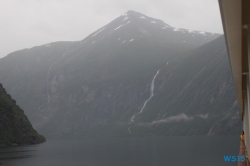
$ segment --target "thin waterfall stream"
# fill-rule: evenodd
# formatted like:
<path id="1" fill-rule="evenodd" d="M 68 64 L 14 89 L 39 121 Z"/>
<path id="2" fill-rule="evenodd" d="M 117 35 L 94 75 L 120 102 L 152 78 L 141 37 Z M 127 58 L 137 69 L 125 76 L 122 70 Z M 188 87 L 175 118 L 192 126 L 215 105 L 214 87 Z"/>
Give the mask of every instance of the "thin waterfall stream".
<path id="1" fill-rule="evenodd" d="M 47 75 L 47 90 L 48 104 L 50 101 L 49 88 L 49 79 L 50 71 L 54 64 L 55 64 L 61 59 L 56 60 L 53 64 L 52 62 L 52 64 L 49 68 Z M 64 57 L 68 50 L 68 45 L 67 48 L 62 57 Z"/>
<path id="2" fill-rule="evenodd" d="M 156 78 L 159 73 L 160 69 L 159 69 L 154 76 L 152 82 L 151 83 L 150 90 L 150 94 L 149 98 L 145 101 L 142 108 L 139 113 L 136 114 L 131 117 L 129 124 L 133 123 L 134 121 L 135 116 L 136 116 L 142 113 L 148 101 L 150 101 L 154 95 L 154 82 Z M 131 135 L 131 133 L 130 128 L 129 126 L 128 130 Z"/>

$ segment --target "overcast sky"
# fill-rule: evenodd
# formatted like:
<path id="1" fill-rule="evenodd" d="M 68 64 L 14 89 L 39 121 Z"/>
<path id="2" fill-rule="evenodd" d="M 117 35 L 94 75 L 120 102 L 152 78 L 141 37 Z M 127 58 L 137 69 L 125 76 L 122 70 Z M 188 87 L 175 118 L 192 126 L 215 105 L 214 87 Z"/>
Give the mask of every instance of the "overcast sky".
<path id="1" fill-rule="evenodd" d="M 218 0 L 87 0 L 5 0 L 0 0 L 0 41 L 1 45 L 0 54 L 0 58 L 14 51 L 57 41 L 78 41 L 83 39 L 88 35 L 103 26 L 107 24 L 124 13 L 129 10 L 133 10 L 154 18 L 160 19 L 172 26 L 179 28 L 184 28 L 194 30 L 198 30 L 217 33 L 223 33 L 218 3 Z"/>

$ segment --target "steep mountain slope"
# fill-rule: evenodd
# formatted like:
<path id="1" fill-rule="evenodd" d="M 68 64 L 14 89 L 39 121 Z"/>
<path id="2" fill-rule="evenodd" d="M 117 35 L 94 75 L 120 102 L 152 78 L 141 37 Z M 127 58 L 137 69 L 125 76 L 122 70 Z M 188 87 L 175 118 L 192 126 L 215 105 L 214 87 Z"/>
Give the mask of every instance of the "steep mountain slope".
<path id="1" fill-rule="evenodd" d="M 214 39 L 221 35 L 215 34 L 174 28 L 159 20 L 151 18 L 137 12 L 129 11 L 87 37 L 83 40 L 78 42 L 57 42 L 15 52 L 8 55 L 0 60 L 0 80 L 6 88 L 9 93 L 16 99 L 18 104 L 22 107 L 36 129 L 46 136 L 51 137 L 105 136 L 120 135 L 132 135 L 128 132 L 128 128 L 132 125 L 137 125 L 137 119 L 134 123 L 130 123 L 133 116 L 140 111 L 143 105 L 148 98 L 149 90 L 156 72 L 163 67 L 169 61 L 184 56 L 186 52 L 196 48 Z M 161 100 L 169 97 L 164 95 Z M 156 76 L 156 85 L 158 85 L 157 80 Z M 155 134 L 160 133 L 156 131 Z"/>
<path id="2" fill-rule="evenodd" d="M 236 134 L 240 133 L 242 126 L 239 116 L 237 103 L 235 95 L 224 38 L 224 36 L 221 36 L 213 41 L 198 48 L 198 49 L 191 51 L 183 57 L 177 57 L 168 62 L 164 67 L 159 70 L 159 73 L 155 80 L 155 95 L 147 104 L 143 112 L 134 118 L 135 123 L 130 126 L 130 131 L 140 135 L 147 133 L 150 134 L 155 134 L 157 130 L 160 134 L 170 135 L 174 134 L 183 135 L 203 134 L 208 135 L 231 134 Z"/>
<path id="3" fill-rule="evenodd" d="M 28 144 L 32 144 L 41 143 L 45 141 L 45 138 L 37 133 L 32 127 L 28 119 L 24 114 L 23 110 L 18 106 L 15 104 L 15 100 L 12 99 L 10 95 L 8 95 L 2 85 L 1 83 L 0 85 L 0 146 L 5 145 L 11 145 L 15 144 L 19 145 Z"/>

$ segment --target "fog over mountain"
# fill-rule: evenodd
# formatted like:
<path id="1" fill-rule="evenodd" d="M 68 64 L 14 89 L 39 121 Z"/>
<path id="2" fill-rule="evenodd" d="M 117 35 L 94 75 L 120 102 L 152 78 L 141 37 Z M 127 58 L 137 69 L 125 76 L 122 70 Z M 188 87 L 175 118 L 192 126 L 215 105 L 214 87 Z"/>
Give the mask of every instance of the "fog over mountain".
<path id="1" fill-rule="evenodd" d="M 238 111 L 225 44 L 224 37 L 219 34 L 176 28 L 161 21 L 134 11 L 128 11 L 82 40 L 73 42 L 65 42 L 61 41 L 14 52 L 0 60 L 0 81 L 6 89 L 23 109 L 37 131 L 49 138 L 95 137 L 106 136 L 138 136 L 161 135 L 200 135 L 237 134 L 240 130 L 240 121 L 238 117 Z"/>
<path id="2" fill-rule="evenodd" d="M 0 34 L 0 42 L 2 46 L 0 50 L 0 59 L 8 54 L 17 50 L 23 49 L 58 41 L 79 41 L 109 22 L 121 14 L 129 10 L 134 10 L 152 17 L 160 19 L 174 27 L 218 33 L 223 33 L 219 8 L 218 0 L 198 0 L 186 1 L 180 0 L 176 1 L 168 0 L 147 1 L 143 0 L 131 1 L 133 0 L 107 0 L 103 1 L 95 0 L 90 1 L 74 0 L 69 1 L 65 0 L 58 0 L 46 1 L 36 0 L 30 1 L 6 0 L 2 0 L 0 8 L 0 25 L 1 29 Z"/>

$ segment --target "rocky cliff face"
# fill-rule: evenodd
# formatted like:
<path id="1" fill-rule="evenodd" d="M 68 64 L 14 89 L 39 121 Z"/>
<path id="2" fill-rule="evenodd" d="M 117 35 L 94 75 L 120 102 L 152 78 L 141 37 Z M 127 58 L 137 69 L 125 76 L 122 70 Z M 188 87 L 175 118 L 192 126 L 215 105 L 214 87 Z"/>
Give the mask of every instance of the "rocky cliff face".
<path id="1" fill-rule="evenodd" d="M 223 36 L 218 40 L 208 43 L 221 35 L 206 32 L 194 31 L 175 28 L 161 21 L 133 11 L 129 11 L 87 37 L 83 40 L 78 42 L 57 42 L 15 52 L 8 55 L 0 60 L 0 80 L 12 96 L 16 99 L 18 104 L 22 107 L 36 129 L 47 137 L 73 137 L 96 136 L 179 135 L 186 135 L 201 134 L 205 135 L 220 134 L 234 134 L 238 132 L 240 124 L 237 115 L 237 106 L 234 94 Z"/>
<path id="2" fill-rule="evenodd" d="M 0 86 L 0 146 L 7 145 L 17 145 L 34 144 L 41 143 L 45 141 L 45 138 L 37 133 L 33 128 L 28 119 L 25 115 L 23 110 L 17 105 L 16 106 L 16 101 L 12 99 L 10 95 L 8 95 L 2 85 L 1 83 Z"/>

